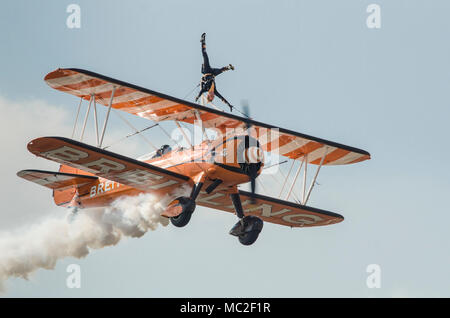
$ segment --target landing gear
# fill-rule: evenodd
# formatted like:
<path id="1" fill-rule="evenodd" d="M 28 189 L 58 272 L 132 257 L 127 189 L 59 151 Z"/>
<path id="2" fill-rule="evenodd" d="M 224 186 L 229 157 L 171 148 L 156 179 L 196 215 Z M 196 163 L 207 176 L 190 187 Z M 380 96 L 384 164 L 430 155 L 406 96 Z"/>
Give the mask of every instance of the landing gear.
<path id="1" fill-rule="evenodd" d="M 246 216 L 236 223 L 230 231 L 230 234 L 238 237 L 240 243 L 244 245 L 250 245 L 254 243 L 257 239 L 263 227 L 263 221 L 259 218 L 255 216 Z"/>
<path id="2" fill-rule="evenodd" d="M 175 226 L 178 227 L 182 227 L 186 226 L 189 222 L 192 214 L 194 211 L 196 206 L 195 201 L 194 201 L 187 197 L 180 197 L 174 201 L 173 205 L 176 207 L 181 209 L 182 211 L 179 215 L 170 218 L 171 223 Z"/>
<path id="3" fill-rule="evenodd" d="M 175 200 L 170 204 L 168 208 L 172 210 L 178 210 L 179 215 L 169 218 L 172 224 L 177 227 L 182 227 L 186 226 L 189 222 L 191 218 L 191 216 L 194 211 L 196 207 L 195 201 L 200 192 L 204 182 L 198 182 L 192 190 L 190 197 L 180 197 Z"/>
<path id="4" fill-rule="evenodd" d="M 240 243 L 244 245 L 250 245 L 254 243 L 257 239 L 263 227 L 263 221 L 259 218 L 255 216 L 244 216 L 241 202 L 240 197 L 238 193 L 230 195 L 237 215 L 240 220 L 233 226 L 229 233 L 234 236 L 238 237 Z"/>

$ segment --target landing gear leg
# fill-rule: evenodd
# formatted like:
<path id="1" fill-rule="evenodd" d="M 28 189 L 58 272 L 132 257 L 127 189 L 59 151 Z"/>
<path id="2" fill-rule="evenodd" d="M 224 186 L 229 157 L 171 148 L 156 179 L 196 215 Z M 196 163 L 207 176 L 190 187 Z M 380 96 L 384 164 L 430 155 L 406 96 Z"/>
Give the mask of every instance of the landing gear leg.
<path id="1" fill-rule="evenodd" d="M 263 221 L 259 218 L 255 216 L 245 216 L 242 208 L 242 204 L 238 193 L 230 195 L 237 215 L 240 220 L 236 223 L 230 231 L 230 235 L 237 236 L 241 244 L 246 245 L 250 245 L 254 243 L 257 239 L 263 227 Z"/>
<path id="2" fill-rule="evenodd" d="M 170 220 L 173 225 L 177 227 L 184 227 L 189 223 L 191 216 L 195 209 L 196 205 L 195 201 L 200 192 L 204 182 L 199 182 L 192 189 L 190 197 L 180 197 L 176 199 L 173 203 L 174 208 L 179 208 L 182 210 L 181 213 L 174 217 L 171 217 Z"/>

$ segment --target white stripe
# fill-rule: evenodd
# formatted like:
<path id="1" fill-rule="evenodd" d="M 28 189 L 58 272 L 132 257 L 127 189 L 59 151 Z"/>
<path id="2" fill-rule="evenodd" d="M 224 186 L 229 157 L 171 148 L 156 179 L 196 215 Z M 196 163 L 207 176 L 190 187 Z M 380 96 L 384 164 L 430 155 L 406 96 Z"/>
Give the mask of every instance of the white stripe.
<path id="1" fill-rule="evenodd" d="M 295 139 L 289 143 L 282 146 L 278 149 L 279 154 L 283 155 L 300 148 L 309 142 L 309 140 L 301 138 L 297 138 Z"/>
<path id="2" fill-rule="evenodd" d="M 94 87 L 90 87 L 79 90 L 72 90 L 74 89 L 67 90 L 63 90 L 63 91 L 79 97 L 81 96 L 94 94 L 98 94 L 112 90 L 112 85 L 114 84 L 108 83 L 107 84 L 99 85 Z M 107 101 L 103 98 L 97 100 L 98 103 L 104 105 L 108 105 Z"/>
<path id="3" fill-rule="evenodd" d="M 86 81 L 94 78 L 87 76 L 83 74 L 78 73 L 72 75 L 51 79 L 46 80 L 47 84 L 53 87 L 56 86 L 70 85 Z"/>
<path id="4" fill-rule="evenodd" d="M 139 91 L 135 91 L 131 93 L 118 96 L 117 97 L 115 96 L 113 100 L 113 105 L 124 102 L 132 102 L 135 100 L 136 100 L 150 96 L 153 96 L 149 94 Z M 108 98 L 107 96 L 108 100 L 110 98 L 110 94 Z"/>
<path id="5" fill-rule="evenodd" d="M 337 165 L 346 164 L 355 160 L 363 156 L 364 155 L 353 152 L 351 152 L 341 158 L 327 164 L 328 165 Z"/>
<path id="6" fill-rule="evenodd" d="M 278 130 L 275 129 L 261 128 L 261 126 L 259 130 L 260 134 L 258 138 L 258 139 L 261 144 L 262 148 L 266 148 L 268 144 L 279 138 L 281 135 Z M 262 130 L 262 135 L 261 133 Z M 269 133 L 270 131 L 270 135 Z"/>
<path id="7" fill-rule="evenodd" d="M 133 113 L 139 116 L 144 117 L 148 114 L 146 113 L 152 113 L 157 110 L 172 107 L 178 104 L 178 103 L 168 100 L 165 99 L 155 103 L 146 104 L 141 106 L 129 107 L 125 109 L 122 109 L 128 112 Z M 153 95 L 148 95 L 151 96 Z"/>
<path id="8" fill-rule="evenodd" d="M 327 148 L 328 147 L 327 154 L 329 154 L 333 151 L 337 149 L 337 148 L 329 146 L 323 146 L 322 147 L 315 150 L 307 154 L 308 163 L 310 163 L 315 160 L 320 159 L 322 158 Z M 300 158 L 296 160 L 301 160 Z"/>
<path id="9" fill-rule="evenodd" d="M 146 112 L 136 113 L 136 116 L 137 115 L 144 118 L 155 121 L 168 120 L 175 120 L 182 121 L 186 119 L 187 118 L 195 116 L 192 114 L 193 110 L 189 110 L 181 113 L 175 113 L 167 115 L 157 115 L 152 112 L 148 111 Z M 124 109 L 120 109 L 123 110 L 128 111 L 126 108 Z"/>

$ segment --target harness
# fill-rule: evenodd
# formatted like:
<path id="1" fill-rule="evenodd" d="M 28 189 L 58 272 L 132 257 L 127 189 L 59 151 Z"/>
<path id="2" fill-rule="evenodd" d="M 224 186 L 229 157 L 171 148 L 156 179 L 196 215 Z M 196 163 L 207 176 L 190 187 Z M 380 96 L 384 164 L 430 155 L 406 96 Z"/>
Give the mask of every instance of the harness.
<path id="1" fill-rule="evenodd" d="M 203 74 L 202 77 L 201 81 L 202 83 L 206 83 L 210 81 L 214 81 L 215 77 L 212 73 L 205 73 L 207 74 Z"/>

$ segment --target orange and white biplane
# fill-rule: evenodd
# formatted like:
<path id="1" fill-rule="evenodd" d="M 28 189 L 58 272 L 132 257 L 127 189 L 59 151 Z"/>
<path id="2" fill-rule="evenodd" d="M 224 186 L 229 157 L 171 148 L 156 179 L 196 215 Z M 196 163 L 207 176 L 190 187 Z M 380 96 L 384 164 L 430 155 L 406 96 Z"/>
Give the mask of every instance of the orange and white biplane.
<path id="1" fill-rule="evenodd" d="M 305 227 L 329 225 L 341 222 L 344 218 L 338 214 L 306 206 L 321 166 L 352 164 L 370 159 L 370 154 L 363 150 L 299 133 L 252 120 L 246 116 L 241 117 L 204 105 L 196 104 L 81 69 L 58 69 L 45 76 L 46 83 L 53 88 L 80 97 L 77 120 L 82 100 L 89 101 L 81 134 L 83 136 L 90 109 L 93 108 L 97 145 L 93 146 L 65 137 L 44 137 L 33 140 L 28 144 L 28 150 L 35 155 L 60 163 L 59 172 L 35 170 L 25 170 L 18 172 L 18 176 L 52 189 L 54 201 L 58 206 L 78 208 L 107 206 L 119 197 L 150 193 L 159 196 L 170 195 L 172 200 L 162 215 L 170 219 L 172 224 L 180 228 L 188 223 L 196 205 L 233 213 L 240 219 L 230 231 L 244 246 L 255 242 L 263 226 L 264 221 L 292 227 Z M 119 110 L 157 122 L 172 121 L 180 128 L 180 122 L 200 126 L 205 137 L 197 144 L 173 149 L 166 145 L 153 153 L 137 160 L 108 151 L 102 145 L 111 109 Z M 264 170 L 264 153 L 276 153 L 297 162 L 299 166 L 285 201 L 255 193 L 255 181 Z M 295 202 L 287 201 L 303 165 L 303 191 L 301 200 Z M 105 119 L 100 132 L 97 120 L 96 104 L 107 106 Z M 306 187 L 306 167 L 311 164 L 318 166 L 310 186 Z M 251 191 L 238 190 L 238 185 L 251 183 Z M 212 139 L 204 132 L 208 129 L 216 131 L 216 138 Z M 176 197 L 177 189 L 188 189 L 187 195 Z"/>

